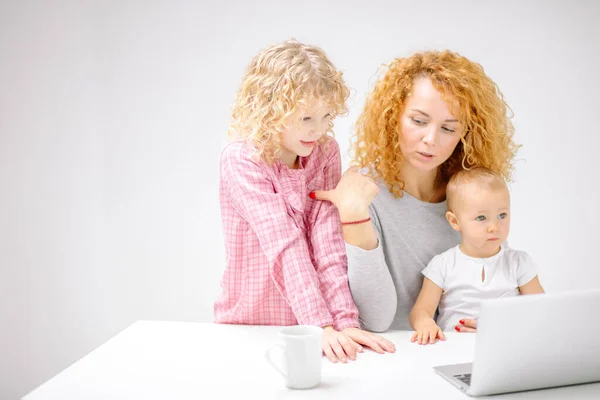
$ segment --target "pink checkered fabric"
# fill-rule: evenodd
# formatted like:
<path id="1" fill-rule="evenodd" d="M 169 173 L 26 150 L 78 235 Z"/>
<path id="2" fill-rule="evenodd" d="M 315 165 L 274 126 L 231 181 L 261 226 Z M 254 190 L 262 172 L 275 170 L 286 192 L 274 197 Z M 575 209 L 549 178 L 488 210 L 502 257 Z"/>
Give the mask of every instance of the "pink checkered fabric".
<path id="1" fill-rule="evenodd" d="M 301 157 L 299 169 L 290 169 L 278 160 L 271 166 L 252 158 L 250 148 L 242 141 L 233 142 L 224 149 L 221 157 L 220 200 L 226 252 L 226 268 L 221 282 L 222 292 L 214 305 L 215 321 L 219 323 L 269 325 L 287 325 L 304 324 L 320 326 L 332 325 L 339 330 L 349 327 L 358 327 L 358 311 L 352 299 L 347 280 L 347 261 L 339 216 L 336 208 L 331 203 L 308 198 L 312 190 L 333 189 L 341 178 L 341 162 L 338 144 L 332 139 L 324 144 L 319 143 L 309 157 Z"/>

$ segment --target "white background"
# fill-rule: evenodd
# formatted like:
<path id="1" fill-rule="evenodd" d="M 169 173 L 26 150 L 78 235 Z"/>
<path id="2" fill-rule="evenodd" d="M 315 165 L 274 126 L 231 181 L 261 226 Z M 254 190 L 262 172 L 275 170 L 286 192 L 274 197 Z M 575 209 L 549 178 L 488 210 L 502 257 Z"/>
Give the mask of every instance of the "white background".
<path id="1" fill-rule="evenodd" d="M 515 114 L 516 141 L 522 145 L 512 187 L 513 207 L 511 246 L 529 251 L 540 266 L 540 278 L 547 292 L 600 287 L 600 266 L 597 261 L 600 193 L 597 169 L 599 139 L 600 3 L 593 1 L 348 1 L 150 1 L 0 1 L 0 399 L 13 399 L 24 395 L 138 319 L 210 321 L 225 261 L 218 203 L 218 160 L 228 126 L 230 108 L 245 68 L 253 55 L 265 46 L 291 38 L 323 47 L 353 89 L 349 116 L 335 123 L 346 167 L 350 134 L 380 65 L 418 50 L 450 48 L 480 63 L 501 88 Z M 573 329 L 577 340 L 593 340 L 593 333 Z"/>

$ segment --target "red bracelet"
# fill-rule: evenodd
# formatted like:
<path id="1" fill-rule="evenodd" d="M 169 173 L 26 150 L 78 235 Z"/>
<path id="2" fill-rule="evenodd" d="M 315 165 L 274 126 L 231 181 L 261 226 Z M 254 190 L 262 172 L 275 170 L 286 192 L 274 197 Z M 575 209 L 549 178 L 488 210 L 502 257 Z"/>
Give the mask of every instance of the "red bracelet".
<path id="1" fill-rule="evenodd" d="M 368 222 L 372 219 L 370 217 L 362 220 L 347 222 L 341 222 L 342 225 L 349 225 L 360 224 Z"/>

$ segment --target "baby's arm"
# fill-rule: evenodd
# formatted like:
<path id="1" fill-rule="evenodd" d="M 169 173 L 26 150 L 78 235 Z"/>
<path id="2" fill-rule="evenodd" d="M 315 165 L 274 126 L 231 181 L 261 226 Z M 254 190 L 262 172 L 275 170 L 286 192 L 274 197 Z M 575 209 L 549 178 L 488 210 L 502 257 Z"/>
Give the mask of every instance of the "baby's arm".
<path id="1" fill-rule="evenodd" d="M 520 294 L 524 295 L 533 294 L 538 294 L 545 293 L 545 292 L 539 281 L 539 279 L 537 275 L 527 283 L 522 286 L 519 287 Z"/>
<path id="2" fill-rule="evenodd" d="M 438 327 L 433 318 L 440 301 L 443 291 L 441 288 L 425 276 L 422 287 L 415 304 L 412 309 L 409 318 L 410 324 L 416 332 L 412 335 L 411 339 L 412 343 L 416 341 L 420 344 L 435 343 L 437 338 L 445 341 L 445 336 L 442 330 Z"/>
<path id="3" fill-rule="evenodd" d="M 537 294 L 544 293 L 544 290 L 541 285 L 537 273 L 537 266 L 530 255 L 523 251 L 518 251 L 517 273 L 517 283 L 519 288 L 520 294 L 526 295 L 529 294 Z"/>

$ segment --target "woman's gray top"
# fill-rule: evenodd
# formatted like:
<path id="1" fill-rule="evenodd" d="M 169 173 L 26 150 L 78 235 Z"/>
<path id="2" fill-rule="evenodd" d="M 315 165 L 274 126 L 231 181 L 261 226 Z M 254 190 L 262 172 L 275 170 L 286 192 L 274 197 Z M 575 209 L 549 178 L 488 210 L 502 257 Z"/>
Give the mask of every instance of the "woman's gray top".
<path id="1" fill-rule="evenodd" d="M 353 298 L 359 310 L 360 323 L 365 329 L 376 332 L 382 332 L 390 328 L 398 330 L 410 330 L 409 315 L 421 288 L 423 279 L 421 272 L 433 257 L 460 243 L 460 235 L 451 228 L 445 217 L 447 209 L 446 201 L 439 203 L 429 203 L 418 200 L 405 192 L 401 198 L 394 198 L 385 185 L 380 185 L 379 193 L 370 205 L 370 215 L 379 239 L 378 248 L 371 250 L 365 250 L 352 245 L 346 244 L 348 260 L 348 279 Z"/>

